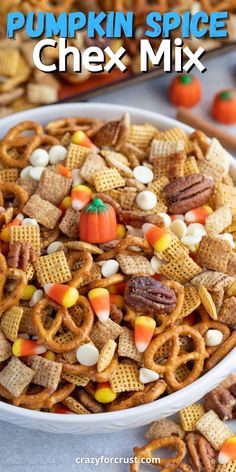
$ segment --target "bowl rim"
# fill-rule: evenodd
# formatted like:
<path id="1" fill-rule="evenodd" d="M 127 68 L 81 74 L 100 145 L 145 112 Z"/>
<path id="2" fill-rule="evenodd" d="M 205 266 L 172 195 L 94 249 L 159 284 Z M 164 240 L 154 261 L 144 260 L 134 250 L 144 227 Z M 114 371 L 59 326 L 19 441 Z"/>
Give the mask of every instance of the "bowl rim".
<path id="1" fill-rule="evenodd" d="M 57 414 L 32 410 L 12 405 L 6 402 L 0 401 L 0 411 L 5 414 L 4 418 L 7 422 L 7 413 L 16 417 L 34 420 L 41 423 L 47 423 L 51 420 L 57 424 L 78 424 L 86 426 L 96 424 L 96 428 L 105 423 L 124 420 L 127 422 L 142 412 L 142 416 L 152 411 L 157 407 L 163 409 L 169 408 L 179 401 L 184 402 L 184 399 L 189 402 L 188 398 L 195 385 L 199 390 L 204 389 L 206 383 L 215 385 L 217 382 L 216 378 L 224 375 L 224 370 L 228 374 L 228 366 L 235 360 L 236 350 L 236 346 L 230 353 L 211 370 L 186 387 L 165 397 L 156 400 L 150 403 L 141 405 L 128 409 L 89 415 Z M 145 121 L 158 122 L 167 128 L 174 127 L 180 127 L 189 133 L 194 129 L 174 119 L 158 113 L 130 106 L 93 102 L 91 103 L 76 103 L 58 104 L 31 109 L 14 114 L 1 119 L 1 128 L 0 135 L 2 132 L 2 128 L 15 126 L 19 121 L 30 120 L 46 121 L 51 114 L 55 114 L 54 119 L 60 119 L 60 112 L 65 116 L 70 116 L 71 112 L 75 117 L 77 112 L 85 117 L 90 112 L 108 112 L 114 117 L 117 113 L 118 117 L 126 112 Z M 231 166 L 236 172 L 236 163 L 231 154 Z"/>

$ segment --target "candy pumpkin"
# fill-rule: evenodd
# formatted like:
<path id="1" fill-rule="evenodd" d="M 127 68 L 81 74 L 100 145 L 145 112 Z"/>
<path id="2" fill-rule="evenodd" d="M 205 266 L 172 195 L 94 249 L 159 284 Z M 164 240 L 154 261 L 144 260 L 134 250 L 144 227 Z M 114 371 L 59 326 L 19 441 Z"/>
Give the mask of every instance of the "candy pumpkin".
<path id="1" fill-rule="evenodd" d="M 172 104 L 179 107 L 180 106 L 187 108 L 193 107 L 200 101 L 202 93 L 201 87 L 201 83 L 198 78 L 188 74 L 186 74 L 179 76 L 175 77 L 172 82 L 170 88 L 170 100 Z"/>
<path id="2" fill-rule="evenodd" d="M 212 114 L 215 119 L 219 122 L 223 124 L 232 124 L 236 123 L 236 90 L 225 90 L 220 92 L 215 96 L 212 107 Z"/>
<path id="3" fill-rule="evenodd" d="M 80 217 L 79 227 L 80 239 L 87 242 L 96 244 L 108 242 L 116 239 L 117 233 L 117 223 L 116 214 L 114 209 L 111 205 L 104 203 L 100 198 L 95 198 L 92 202 L 87 205 L 82 211 Z"/>

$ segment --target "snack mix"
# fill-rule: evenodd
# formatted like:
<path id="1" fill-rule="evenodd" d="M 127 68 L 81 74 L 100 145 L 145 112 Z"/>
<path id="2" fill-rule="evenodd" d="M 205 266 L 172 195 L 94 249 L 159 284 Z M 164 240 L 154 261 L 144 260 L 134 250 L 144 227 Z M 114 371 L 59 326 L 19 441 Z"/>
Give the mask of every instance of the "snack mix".
<path id="1" fill-rule="evenodd" d="M 147 403 L 188 386 L 220 362 L 236 345 L 236 258 L 235 251 L 236 219 L 236 189 L 229 174 L 230 157 L 215 138 L 210 143 L 203 133 L 196 131 L 189 136 L 183 130 L 176 128 L 161 132 L 151 124 L 131 124 L 129 114 L 109 122 L 81 117 L 59 119 L 44 126 L 34 121 L 22 122 L 7 132 L 0 142 L 0 288 L 0 397 L 6 401 L 21 407 L 57 413 L 87 414 L 121 410 Z M 201 421 L 203 407 L 194 407 L 190 414 L 187 410 L 180 415 L 183 428 L 192 431 L 197 420 L 201 433 L 206 426 Z M 222 419 L 231 417 L 230 406 L 234 399 L 232 390 L 227 408 L 220 409 L 221 398 L 216 395 L 210 399 Z"/>
<path id="2" fill-rule="evenodd" d="M 151 442 L 139 448 L 134 448 L 134 455 L 133 462 L 130 467 L 130 472 L 139 472 L 141 462 L 160 467 L 162 471 L 209 472 L 232 472 L 236 471 L 236 437 L 230 429 L 230 424 L 225 423 L 227 420 L 236 419 L 236 375 L 230 375 L 216 388 L 206 396 L 202 404 L 197 403 L 190 406 L 186 407 L 179 412 L 178 422 L 167 419 L 155 421 L 150 425 L 145 433 L 145 437 Z M 158 450 L 164 447 L 168 457 L 158 458 Z M 157 451 L 156 457 L 152 455 L 152 451 Z M 175 453 L 174 457 L 171 457 L 170 451 Z"/>

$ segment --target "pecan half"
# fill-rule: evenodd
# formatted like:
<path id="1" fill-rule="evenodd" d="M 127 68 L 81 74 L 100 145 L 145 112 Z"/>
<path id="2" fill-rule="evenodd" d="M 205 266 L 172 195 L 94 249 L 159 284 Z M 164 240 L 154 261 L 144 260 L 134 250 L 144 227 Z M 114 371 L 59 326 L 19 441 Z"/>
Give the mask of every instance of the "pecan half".
<path id="1" fill-rule="evenodd" d="M 208 441 L 201 435 L 197 433 L 189 433 L 186 437 L 186 444 L 190 459 L 195 471 L 202 472 L 215 472 L 216 468 L 216 453 Z"/>
<path id="2" fill-rule="evenodd" d="M 171 289 L 167 287 L 160 282 L 148 276 L 141 276 L 134 276 L 129 279 L 126 286 L 124 298 L 126 304 L 132 309 L 137 312 L 152 314 L 168 313 L 172 312 L 176 305 L 176 296 L 175 292 Z"/>
<path id="3" fill-rule="evenodd" d="M 219 386 L 206 395 L 204 404 L 207 411 L 214 410 L 220 418 L 224 421 L 232 419 L 233 415 L 233 408 L 236 403 L 236 400 L 229 390 L 221 386 Z"/>
<path id="4" fill-rule="evenodd" d="M 29 263 L 33 262 L 36 260 L 34 248 L 32 246 L 29 242 L 22 242 L 18 241 L 18 242 L 11 244 L 10 247 L 7 257 L 7 262 L 10 268 L 18 268 L 24 271 L 27 269 Z"/>
<path id="5" fill-rule="evenodd" d="M 165 187 L 163 191 L 163 195 L 167 200 L 169 207 L 169 211 L 173 214 L 182 214 L 187 212 L 192 209 L 199 207 L 207 203 L 213 192 L 214 188 L 214 183 L 212 179 L 204 176 L 200 174 L 193 174 L 186 177 L 180 177 L 176 179 Z"/>

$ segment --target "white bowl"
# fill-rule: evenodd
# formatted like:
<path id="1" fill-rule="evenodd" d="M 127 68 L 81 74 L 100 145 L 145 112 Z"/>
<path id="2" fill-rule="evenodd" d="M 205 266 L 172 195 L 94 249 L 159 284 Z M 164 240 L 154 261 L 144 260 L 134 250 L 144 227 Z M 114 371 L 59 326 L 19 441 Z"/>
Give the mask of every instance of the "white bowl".
<path id="1" fill-rule="evenodd" d="M 182 390 L 148 404 L 122 411 L 90 415 L 65 415 L 34 411 L 10 405 L 0 401 L 0 419 L 26 428 L 56 433 L 71 434 L 90 434 L 125 430 L 145 425 L 156 419 L 170 416 L 182 408 L 191 404 L 199 399 L 224 379 L 232 370 L 236 357 L 236 347 L 212 370 Z M 173 127 L 181 127 L 189 133 L 192 129 L 174 120 L 159 114 L 128 107 L 95 103 L 83 104 L 67 104 L 44 107 L 23 112 L 10 116 L 1 120 L 0 138 L 13 126 L 24 120 L 37 120 L 43 124 L 63 117 L 76 116 L 97 117 L 105 120 L 118 118 L 125 112 L 129 112 L 133 123 L 141 123 L 148 122 L 163 130 Z M 236 164 L 232 157 L 231 174 L 236 182 Z"/>

